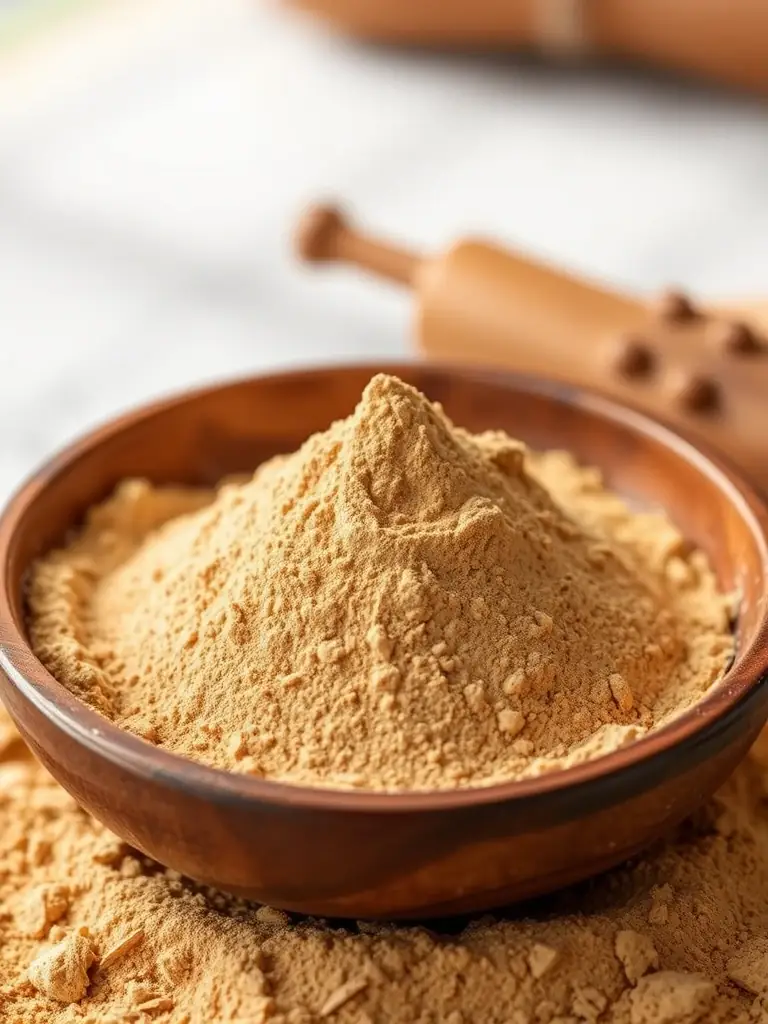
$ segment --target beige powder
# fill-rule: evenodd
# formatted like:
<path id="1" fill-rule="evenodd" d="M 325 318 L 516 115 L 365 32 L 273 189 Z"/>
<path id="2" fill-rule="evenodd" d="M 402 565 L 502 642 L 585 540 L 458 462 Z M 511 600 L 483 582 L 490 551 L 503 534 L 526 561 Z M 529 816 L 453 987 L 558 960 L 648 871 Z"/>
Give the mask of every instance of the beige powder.
<path id="1" fill-rule="evenodd" d="M 471 435 L 451 425 L 440 408 L 394 377 L 376 376 L 351 417 L 314 436 L 295 454 L 266 463 L 249 482 L 225 485 L 213 496 L 127 482 L 108 503 L 93 511 L 80 537 L 36 566 L 30 587 L 31 633 L 35 650 L 53 673 L 93 706 L 148 740 L 214 766 L 295 782 L 381 789 L 467 786 L 538 774 L 622 746 L 696 701 L 721 674 L 733 649 L 725 603 L 701 554 L 689 552 L 675 528 L 661 515 L 635 514 L 565 453 L 534 456 L 502 433 Z"/>
<path id="2" fill-rule="evenodd" d="M 15 740 L 0 707 L 0 724 L 8 741 L 0 757 L 0 1020 L 5 1024 L 324 1024 L 716 1024 L 764 1024 L 768 1017 L 768 738 L 707 806 L 669 838 L 624 868 L 504 914 L 416 928 L 350 923 L 346 927 L 296 918 L 193 885 L 120 843 L 74 804 Z M 40 904 L 40 893 L 67 891 L 67 910 L 42 935 L 29 933 L 28 907 Z"/>

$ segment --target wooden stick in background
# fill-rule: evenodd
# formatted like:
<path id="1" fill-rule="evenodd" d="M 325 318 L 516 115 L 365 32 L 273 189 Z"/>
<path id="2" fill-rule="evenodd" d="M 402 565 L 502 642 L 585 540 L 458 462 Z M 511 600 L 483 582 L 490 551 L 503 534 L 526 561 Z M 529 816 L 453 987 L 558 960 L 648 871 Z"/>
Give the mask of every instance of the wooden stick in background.
<path id="1" fill-rule="evenodd" d="M 698 305 L 677 292 L 648 299 L 614 292 L 478 238 L 459 240 L 441 254 L 426 257 L 359 232 L 335 207 L 320 206 L 308 210 L 297 229 L 297 250 L 307 262 L 342 261 L 411 289 L 414 294 L 416 344 L 429 359 L 508 368 L 594 388 L 663 419 L 687 434 L 715 444 L 761 484 L 768 486 L 768 342 L 762 332 L 768 325 L 768 302 L 762 301 L 724 306 Z"/>
<path id="2" fill-rule="evenodd" d="M 288 5 L 312 12 L 344 31 L 364 38 L 397 44 L 449 48 L 503 50 L 539 50 L 556 55 L 566 52 L 653 65 L 709 78 L 762 93 L 768 92 L 768 3 L 764 0 L 438 0 L 284 0 Z"/>

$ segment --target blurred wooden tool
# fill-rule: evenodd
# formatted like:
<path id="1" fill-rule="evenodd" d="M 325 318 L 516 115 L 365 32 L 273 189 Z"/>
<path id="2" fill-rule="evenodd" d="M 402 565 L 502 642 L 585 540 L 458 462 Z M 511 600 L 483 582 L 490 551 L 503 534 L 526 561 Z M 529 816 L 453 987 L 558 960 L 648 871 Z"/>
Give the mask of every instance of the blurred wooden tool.
<path id="1" fill-rule="evenodd" d="M 338 208 L 320 205 L 307 211 L 298 227 L 296 242 L 300 257 L 312 262 L 342 261 L 413 289 L 416 302 L 416 334 L 418 346 L 432 359 L 504 367 L 592 387 L 668 421 L 688 435 L 699 436 L 723 450 L 756 481 L 768 488 L 768 341 L 761 332 L 768 326 L 768 303 L 756 301 L 704 309 L 679 292 L 667 292 L 651 301 L 610 291 L 485 241 L 467 239 L 456 242 L 439 256 L 422 256 L 373 238 L 352 228 Z"/>
<path id="2" fill-rule="evenodd" d="M 632 63 L 646 63 L 714 79 L 763 93 L 768 92 L 768 4 L 763 0 L 547 0 L 407 0 L 286 0 L 289 5 L 310 11 L 344 31 L 368 39 L 392 43 L 449 48 L 504 50 L 539 50 L 554 56 L 599 56 Z"/>

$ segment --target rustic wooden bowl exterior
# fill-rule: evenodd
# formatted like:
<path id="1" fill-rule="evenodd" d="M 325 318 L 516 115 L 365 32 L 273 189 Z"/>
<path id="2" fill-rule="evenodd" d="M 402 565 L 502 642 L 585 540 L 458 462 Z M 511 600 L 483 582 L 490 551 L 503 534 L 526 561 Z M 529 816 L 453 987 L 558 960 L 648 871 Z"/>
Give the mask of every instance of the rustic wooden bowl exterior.
<path id="1" fill-rule="evenodd" d="M 13 497 L 0 523 L 0 693 L 21 733 L 45 766 L 79 802 L 132 846 L 195 879 L 287 909 L 322 915 L 399 918 L 430 917 L 498 906 L 555 888 L 606 869 L 642 848 L 701 803 L 740 761 L 768 716 L 768 629 L 766 620 L 768 515 L 762 501 L 729 470 L 638 414 L 576 390 L 515 377 L 407 365 L 386 367 L 442 403 L 456 422 L 472 429 L 502 428 L 538 447 L 568 447 L 583 461 L 600 466 L 612 486 L 633 499 L 663 505 L 689 538 L 709 554 L 724 588 L 739 587 L 738 654 L 725 680 L 699 705 L 667 727 L 605 758 L 538 779 L 472 790 L 389 795 L 304 788 L 229 774 L 180 758 L 117 728 L 77 700 L 44 669 L 28 648 L 24 622 L 24 576 L 32 560 L 60 541 L 85 511 L 124 477 L 208 485 L 227 473 L 247 471 L 273 453 L 293 450 L 310 433 L 351 412 L 374 367 L 329 368 L 246 380 L 176 397 L 125 416 L 86 437 L 49 462 Z"/>

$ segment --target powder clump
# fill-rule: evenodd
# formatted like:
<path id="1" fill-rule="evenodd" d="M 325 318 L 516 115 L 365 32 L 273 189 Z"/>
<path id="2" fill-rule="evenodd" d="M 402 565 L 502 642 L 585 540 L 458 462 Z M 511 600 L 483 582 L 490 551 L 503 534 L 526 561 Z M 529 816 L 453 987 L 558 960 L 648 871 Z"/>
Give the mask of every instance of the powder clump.
<path id="1" fill-rule="evenodd" d="M 30 631 L 35 650 L 53 673 L 91 705 L 150 741 L 217 767 L 306 784 L 391 790 L 473 786 L 539 774 L 615 749 L 696 702 L 722 673 L 732 650 L 726 605 L 701 554 L 689 551 L 674 528 L 662 515 L 632 512 L 565 452 L 535 454 L 499 431 L 473 435 L 452 425 L 441 408 L 395 377 L 374 376 L 353 415 L 309 439 L 297 453 L 271 459 L 246 482 L 229 482 L 210 495 L 130 481 L 91 514 L 80 536 L 36 565 L 29 587 Z"/>
<path id="2" fill-rule="evenodd" d="M 72 1003 L 79 1002 L 85 994 L 89 983 L 88 971 L 94 959 L 91 942 L 86 934 L 72 933 L 51 948 L 39 954 L 29 967 L 29 979 L 37 990 L 51 999 L 61 1003 Z"/>
<path id="3" fill-rule="evenodd" d="M 635 984 L 650 970 L 658 967 L 658 955 L 652 940 L 646 935 L 630 930 L 624 930 L 617 933 L 615 943 L 615 954 L 622 964 L 628 981 Z"/>

